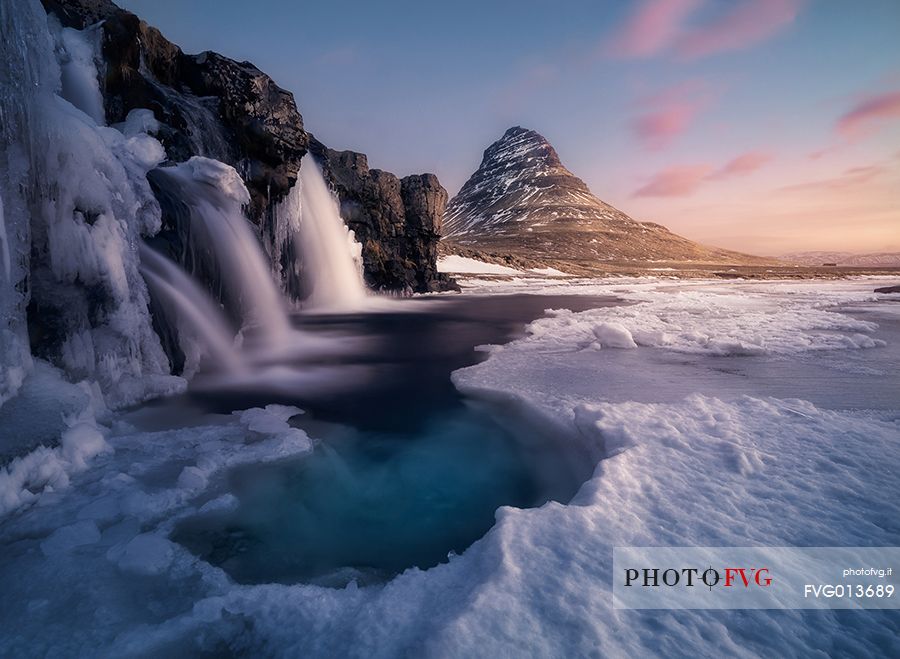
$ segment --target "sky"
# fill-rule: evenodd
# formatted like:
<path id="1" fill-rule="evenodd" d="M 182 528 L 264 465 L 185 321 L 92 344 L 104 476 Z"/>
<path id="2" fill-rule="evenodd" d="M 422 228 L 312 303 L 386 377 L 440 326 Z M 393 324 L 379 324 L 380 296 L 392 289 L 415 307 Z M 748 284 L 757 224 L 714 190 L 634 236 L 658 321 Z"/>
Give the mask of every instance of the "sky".
<path id="1" fill-rule="evenodd" d="M 533 128 L 551 141 L 567 168 L 584 180 L 597 196 L 639 220 L 654 221 L 699 242 L 765 255 L 814 250 L 862 252 L 900 251 L 900 2 L 896 0 L 555 0 L 425 2 L 421 0 L 343 1 L 119 0 L 119 4 L 141 16 L 189 53 L 210 50 L 253 63 L 294 94 L 307 129 L 332 148 L 366 152 L 370 165 L 402 175 L 434 171 L 452 196 L 478 166 L 484 149 L 513 124 Z"/>

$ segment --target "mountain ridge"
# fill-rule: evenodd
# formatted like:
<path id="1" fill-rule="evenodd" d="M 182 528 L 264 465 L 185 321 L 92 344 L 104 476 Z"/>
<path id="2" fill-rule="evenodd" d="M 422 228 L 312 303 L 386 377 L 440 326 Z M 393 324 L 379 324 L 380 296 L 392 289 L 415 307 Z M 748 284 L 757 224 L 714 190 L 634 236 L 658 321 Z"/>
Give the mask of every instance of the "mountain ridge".
<path id="1" fill-rule="evenodd" d="M 785 254 L 778 257 L 782 261 L 804 265 L 821 266 L 827 263 L 833 263 L 838 266 L 865 267 L 891 267 L 900 266 L 900 252 L 887 252 L 859 253 L 832 251 L 817 251 L 812 250 Z"/>
<path id="2" fill-rule="evenodd" d="M 595 269 L 609 264 L 643 262 L 678 262 L 724 264 L 771 264 L 774 260 L 703 245 L 673 233 L 658 223 L 638 221 L 594 195 L 584 182 L 565 167 L 553 146 L 536 131 L 514 125 L 485 150 L 478 168 L 449 202 L 443 218 L 445 252 L 457 245 L 460 249 L 501 251 L 522 258 L 571 263 L 576 268 Z"/>

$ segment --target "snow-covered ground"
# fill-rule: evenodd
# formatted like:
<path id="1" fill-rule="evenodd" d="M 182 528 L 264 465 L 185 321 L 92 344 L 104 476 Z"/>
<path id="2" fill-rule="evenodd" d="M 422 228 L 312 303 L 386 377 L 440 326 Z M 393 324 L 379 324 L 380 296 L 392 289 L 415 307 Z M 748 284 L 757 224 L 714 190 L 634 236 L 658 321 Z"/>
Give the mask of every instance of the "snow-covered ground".
<path id="1" fill-rule="evenodd" d="M 439 272 L 458 274 L 481 274 L 504 275 L 519 275 L 523 274 L 521 271 L 505 266 L 476 260 L 471 258 L 454 255 L 448 255 L 438 259 L 437 266 Z"/>
<path id="2" fill-rule="evenodd" d="M 576 442 L 592 461 L 593 474 L 571 502 L 532 509 L 500 508 L 492 531 L 462 554 L 428 571 L 410 569 L 384 585 L 335 589 L 306 585 L 241 585 L 167 538 L 178 521 L 199 511 L 235 506 L 234 496 L 210 496 L 230 466 L 312 451 L 309 437 L 286 422 L 299 410 L 278 406 L 195 419 L 189 427 L 155 432 L 138 430 L 128 415 L 99 415 L 105 426 L 70 419 L 67 432 L 85 433 L 91 452 L 71 452 L 66 443 L 45 464 L 69 461 L 65 479 L 43 482 L 9 505 L 17 463 L 0 473 L 0 489 L 9 510 L 0 523 L 3 654 L 11 656 L 178 656 L 241 653 L 251 656 L 543 656 L 900 656 L 900 615 L 895 611 L 642 611 L 613 609 L 611 591 L 613 546 L 897 546 L 900 540 L 900 295 L 874 295 L 875 279 L 790 282 L 685 282 L 669 279 L 467 281 L 465 282 L 469 293 L 568 293 L 617 296 L 629 304 L 577 313 L 554 309 L 530 325 L 525 336 L 504 346 L 485 346 L 489 359 L 453 374 L 458 389 L 504 411 L 499 421 L 545 428 L 562 442 Z M 30 457 L 29 473 L 38 475 L 45 456 Z"/>

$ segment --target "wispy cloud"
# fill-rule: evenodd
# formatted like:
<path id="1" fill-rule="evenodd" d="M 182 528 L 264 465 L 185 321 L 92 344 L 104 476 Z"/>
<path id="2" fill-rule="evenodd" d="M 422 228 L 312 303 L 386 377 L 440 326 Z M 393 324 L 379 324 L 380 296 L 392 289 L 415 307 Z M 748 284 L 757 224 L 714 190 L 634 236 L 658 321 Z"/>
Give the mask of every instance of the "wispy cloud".
<path id="1" fill-rule="evenodd" d="M 634 197 L 681 197 L 690 195 L 698 188 L 706 177 L 712 172 L 713 168 L 706 164 L 695 164 L 691 165 L 677 165 L 664 169 L 651 178 L 648 182 L 633 193 Z"/>
<path id="2" fill-rule="evenodd" d="M 854 138 L 872 131 L 880 124 L 892 120 L 900 119 L 900 91 L 894 91 L 867 97 L 859 102 L 852 108 L 838 119 L 836 126 L 838 133 L 847 138 Z"/>
<path id="3" fill-rule="evenodd" d="M 690 58 L 702 57 L 725 51 L 741 50 L 769 39 L 792 23 L 796 18 L 802 6 L 802 0 L 744 0 L 733 4 L 727 12 L 716 19 L 700 26 L 686 30 L 675 45 L 676 50 L 685 57 Z"/>
<path id="4" fill-rule="evenodd" d="M 680 135 L 688 130 L 695 119 L 711 102 L 711 94 L 707 86 L 700 80 L 690 80 L 669 87 L 657 93 L 642 99 L 639 103 L 642 108 L 652 108 L 642 111 L 631 123 L 631 130 L 645 148 L 656 150 L 664 148 Z"/>
<path id="5" fill-rule="evenodd" d="M 888 169 L 883 164 L 874 164 L 848 168 L 839 176 L 786 186 L 779 188 L 779 192 L 791 192 L 830 191 L 856 188 L 877 180 L 887 173 Z"/>
<path id="6" fill-rule="evenodd" d="M 748 175 L 758 170 L 773 158 L 771 154 L 760 151 L 750 151 L 737 156 L 718 168 L 705 164 L 689 164 L 675 165 L 661 170 L 633 193 L 633 197 L 680 197 L 692 195 L 706 182 L 735 178 Z"/>
<path id="7" fill-rule="evenodd" d="M 607 51 L 610 55 L 626 58 L 650 57 L 668 48 L 679 35 L 688 16 L 701 4 L 701 0 L 645 0 L 630 17 L 619 33 L 608 45 Z"/>
<path id="8" fill-rule="evenodd" d="M 627 20 L 615 37 L 610 40 L 606 48 L 607 55 L 623 58 L 646 58 L 672 51 L 687 59 L 699 58 L 722 52 L 745 49 L 769 39 L 792 23 L 800 12 L 805 0 L 738 0 L 722 13 L 705 22 L 691 24 L 691 19 L 708 0 L 645 0 Z"/>
<path id="9" fill-rule="evenodd" d="M 736 157 L 708 176 L 709 180 L 719 180 L 737 177 L 744 176 L 756 171 L 773 159 L 773 157 L 770 153 L 759 151 L 750 151 Z"/>

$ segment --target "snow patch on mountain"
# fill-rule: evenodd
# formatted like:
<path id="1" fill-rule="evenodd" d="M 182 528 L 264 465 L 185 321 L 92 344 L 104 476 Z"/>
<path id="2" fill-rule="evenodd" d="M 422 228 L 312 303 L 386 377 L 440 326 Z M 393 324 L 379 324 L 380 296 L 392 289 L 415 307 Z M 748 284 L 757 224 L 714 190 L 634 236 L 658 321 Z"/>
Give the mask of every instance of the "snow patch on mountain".
<path id="1" fill-rule="evenodd" d="M 438 271 L 455 274 L 485 274 L 508 275 L 521 275 L 521 271 L 506 266 L 480 261 L 470 258 L 454 255 L 448 255 L 438 259 L 437 264 Z"/>

